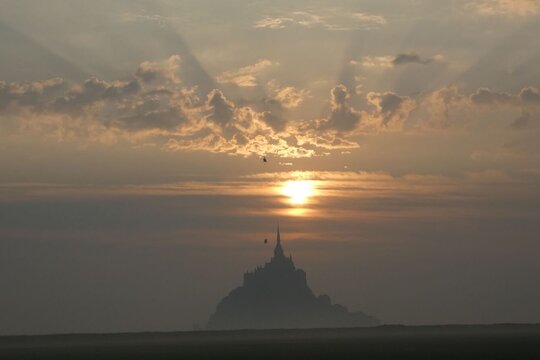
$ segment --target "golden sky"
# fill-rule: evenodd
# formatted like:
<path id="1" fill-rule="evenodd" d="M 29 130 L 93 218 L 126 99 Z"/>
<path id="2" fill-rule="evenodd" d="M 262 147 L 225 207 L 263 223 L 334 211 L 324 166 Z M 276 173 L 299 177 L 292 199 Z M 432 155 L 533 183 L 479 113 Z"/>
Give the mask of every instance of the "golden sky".
<path id="1" fill-rule="evenodd" d="M 540 56 L 537 37 L 540 30 L 540 0 L 489 0 L 191 1 L 60 1 L 4 0 L 0 4 L 0 185 L 0 287 L 14 289 L 7 297 L 0 297 L 0 308 L 14 309 L 0 333 L 187 329 L 205 318 L 222 294 L 238 282 L 243 271 L 266 261 L 272 250 L 261 241 L 272 238 L 276 224 L 281 224 L 285 250 L 293 253 L 297 265 L 306 269 L 315 290 L 328 292 L 354 310 L 361 309 L 391 323 L 532 322 L 540 320 L 538 287 L 531 274 L 537 273 L 540 223 Z M 126 304 L 119 316 L 102 305 Z M 125 319 L 159 308 L 134 323 Z"/>

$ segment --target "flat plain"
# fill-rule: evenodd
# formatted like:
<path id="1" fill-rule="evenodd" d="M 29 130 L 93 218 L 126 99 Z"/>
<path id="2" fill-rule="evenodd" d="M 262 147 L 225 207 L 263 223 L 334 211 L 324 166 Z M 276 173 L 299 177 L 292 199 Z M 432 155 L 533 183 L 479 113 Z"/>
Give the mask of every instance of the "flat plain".
<path id="1" fill-rule="evenodd" d="M 338 359 L 346 358 L 369 359 L 388 359 L 411 358 L 436 359 L 540 359 L 540 325 L 507 325 L 404 326 L 390 325 L 368 328 L 324 329 L 215 331 L 174 332 L 160 333 L 80 334 L 25 336 L 0 336 L 0 359 L 208 359 L 258 359 L 262 358 L 285 359 L 319 358 Z"/>

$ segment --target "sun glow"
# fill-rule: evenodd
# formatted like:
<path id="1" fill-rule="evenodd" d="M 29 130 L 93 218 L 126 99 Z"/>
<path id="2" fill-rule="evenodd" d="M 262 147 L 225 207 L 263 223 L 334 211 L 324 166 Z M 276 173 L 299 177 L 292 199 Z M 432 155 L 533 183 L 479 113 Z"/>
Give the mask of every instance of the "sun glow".
<path id="1" fill-rule="evenodd" d="M 282 194 L 288 197 L 288 200 L 291 205 L 302 205 L 306 204 L 309 200 L 315 193 L 315 189 L 313 181 L 309 180 L 292 180 L 284 183 L 281 189 Z"/>

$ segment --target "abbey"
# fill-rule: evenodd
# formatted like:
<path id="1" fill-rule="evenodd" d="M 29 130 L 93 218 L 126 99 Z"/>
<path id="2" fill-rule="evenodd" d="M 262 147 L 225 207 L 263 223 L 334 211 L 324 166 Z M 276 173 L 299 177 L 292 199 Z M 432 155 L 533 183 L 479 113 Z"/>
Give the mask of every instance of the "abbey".
<path id="1" fill-rule="evenodd" d="M 216 312 L 209 318 L 207 329 L 259 329 L 342 327 L 373 326 L 378 324 L 378 320 L 361 312 L 349 312 L 345 307 L 338 304 L 332 304 L 328 295 L 315 296 L 307 284 L 306 273 L 301 269 L 296 269 L 291 256 L 286 257 L 281 244 L 280 232 L 278 225 L 276 245 L 273 258 L 263 266 L 258 266 L 254 271 L 245 273 L 243 285 L 233 290 L 219 302 Z"/>

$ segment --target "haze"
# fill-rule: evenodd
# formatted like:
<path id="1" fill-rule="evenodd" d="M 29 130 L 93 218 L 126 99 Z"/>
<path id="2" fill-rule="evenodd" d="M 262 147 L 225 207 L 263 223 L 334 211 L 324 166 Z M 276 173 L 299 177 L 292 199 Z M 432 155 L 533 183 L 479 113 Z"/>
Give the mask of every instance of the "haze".
<path id="1" fill-rule="evenodd" d="M 526 0 L 216 1 L 60 1 L 3 0 L 0 4 L 0 325 L 0 334 L 191 330 L 194 324 L 205 324 L 219 299 L 241 282 L 243 273 L 270 258 L 275 226 L 280 223 L 284 249 L 307 274 L 314 292 L 330 294 L 337 303 L 372 314 L 386 323 L 422 324 L 540 322 L 539 252 L 540 214 L 540 0 Z"/>

